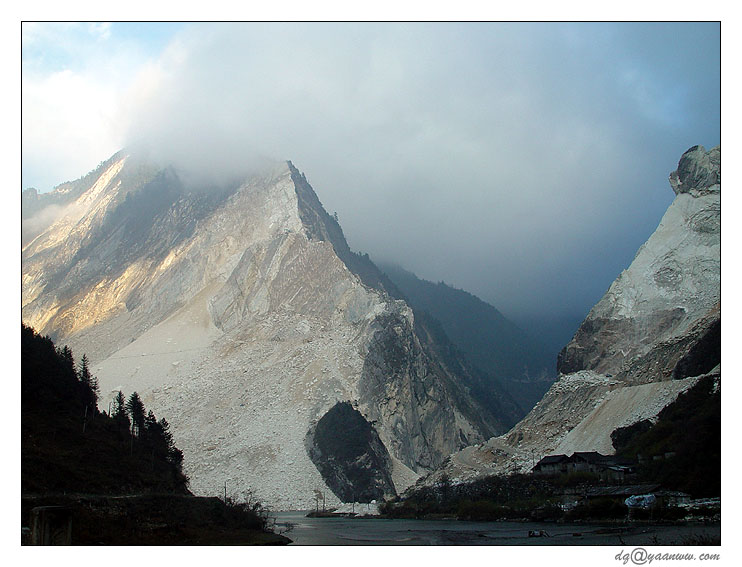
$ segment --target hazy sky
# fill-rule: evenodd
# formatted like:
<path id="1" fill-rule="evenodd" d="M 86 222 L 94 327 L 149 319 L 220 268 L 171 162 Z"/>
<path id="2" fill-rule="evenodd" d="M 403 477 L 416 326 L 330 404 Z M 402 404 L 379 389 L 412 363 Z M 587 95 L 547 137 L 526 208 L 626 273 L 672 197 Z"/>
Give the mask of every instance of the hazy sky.
<path id="1" fill-rule="evenodd" d="M 712 23 L 521 24 L 487 23 L 401 24 L 118 24 L 23 24 L 22 36 L 22 185 L 44 191 L 87 172 L 122 147 L 143 144 L 160 157 L 207 172 L 232 173 L 258 156 L 289 159 L 304 172 L 329 213 L 336 211 L 351 247 L 378 260 L 394 260 L 425 278 L 469 290 L 521 323 L 543 317 L 582 319 L 653 231 L 674 196 L 666 178 L 684 151 L 697 143 L 708 148 L 720 143 L 720 26 Z"/>

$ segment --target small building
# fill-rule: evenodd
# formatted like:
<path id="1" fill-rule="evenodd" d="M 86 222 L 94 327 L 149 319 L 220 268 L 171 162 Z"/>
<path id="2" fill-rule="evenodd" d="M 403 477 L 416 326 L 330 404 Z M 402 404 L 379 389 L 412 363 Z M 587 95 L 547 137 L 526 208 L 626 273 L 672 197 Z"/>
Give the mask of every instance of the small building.
<path id="1" fill-rule="evenodd" d="M 602 480 L 624 482 L 628 476 L 634 473 L 634 467 L 627 465 L 607 465 L 598 472 Z"/>
<path id="2" fill-rule="evenodd" d="M 566 473 L 568 472 L 569 462 L 569 457 L 563 454 L 557 455 L 550 455 L 543 458 L 532 468 L 532 473 L 538 475 L 552 475 Z"/>
<path id="3" fill-rule="evenodd" d="M 545 456 L 532 468 L 532 473 L 545 476 L 581 472 L 595 473 L 603 480 L 623 482 L 634 470 L 633 463 L 614 456 L 603 455 L 594 451 L 589 452 L 576 452 L 568 457 L 563 454 Z"/>
<path id="4" fill-rule="evenodd" d="M 570 464 L 569 465 L 570 472 L 599 472 L 610 460 L 610 458 L 597 452 L 594 451 L 590 452 L 574 452 L 569 459 Z"/>

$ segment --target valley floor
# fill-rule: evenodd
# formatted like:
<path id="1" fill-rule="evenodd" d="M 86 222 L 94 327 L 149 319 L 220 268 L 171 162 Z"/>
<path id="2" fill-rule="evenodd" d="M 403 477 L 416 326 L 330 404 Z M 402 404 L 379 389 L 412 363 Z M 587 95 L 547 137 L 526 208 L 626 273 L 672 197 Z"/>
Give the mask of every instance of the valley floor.
<path id="1" fill-rule="evenodd" d="M 102 545 L 285 545 L 292 540 L 268 530 L 251 524 L 255 520 L 227 505 L 219 499 L 170 494 L 114 495 L 68 495 L 26 495 L 22 496 L 22 545 L 33 545 L 32 529 L 52 539 L 45 544 Z M 34 517 L 38 518 L 47 510 L 53 512 L 34 526 Z"/>
<path id="2" fill-rule="evenodd" d="M 307 511 L 276 512 L 276 528 L 292 540 L 294 545 L 383 545 L 461 545 L 520 546 L 541 545 L 556 546 L 683 545 L 719 545 L 721 540 L 721 522 L 686 524 L 617 523 L 563 523 L 498 521 L 494 522 L 472 522 L 452 520 L 369 519 L 347 518 L 307 518 Z M 529 537 L 529 532 L 544 532 L 541 537 Z"/>

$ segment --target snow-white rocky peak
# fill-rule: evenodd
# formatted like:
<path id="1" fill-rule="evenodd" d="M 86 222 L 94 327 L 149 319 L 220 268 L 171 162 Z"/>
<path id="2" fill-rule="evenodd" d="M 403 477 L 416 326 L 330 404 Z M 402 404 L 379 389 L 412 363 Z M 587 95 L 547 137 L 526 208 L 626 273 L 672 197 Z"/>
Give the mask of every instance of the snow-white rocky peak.
<path id="1" fill-rule="evenodd" d="M 416 332 L 413 313 L 404 301 L 390 296 L 374 264 L 349 250 L 338 223 L 325 212 L 305 177 L 288 161 L 247 176 L 242 182 L 209 191 L 190 191 L 171 168 L 162 169 L 123 156 L 98 168 L 73 205 L 23 249 L 23 321 L 89 359 L 100 384 L 100 409 L 106 411 L 115 392 L 138 392 L 147 408 L 169 421 L 194 493 L 239 495 L 249 490 L 268 505 L 280 509 L 311 509 L 315 504 L 315 489 L 324 492 L 327 506 L 338 502 L 308 454 L 307 433 L 337 402 L 350 402 L 376 430 L 388 454 L 389 476 L 399 492 L 464 444 L 485 439 L 503 428 L 484 412 Z"/>
<path id="2" fill-rule="evenodd" d="M 701 146 L 696 146 L 683 153 L 676 171 L 670 174 L 670 184 L 676 196 L 654 233 L 639 250 L 630 266 L 620 274 L 603 297 L 590 312 L 572 340 L 561 352 L 558 359 L 559 378 L 532 411 L 506 434 L 456 453 L 425 482 L 434 483 L 444 473 L 454 480 L 470 479 L 481 475 L 528 471 L 541 457 L 550 454 L 570 454 L 576 451 L 597 451 L 607 455 L 614 452 L 611 435 L 614 430 L 647 419 L 654 419 L 660 411 L 706 374 L 720 375 L 720 146 L 707 151 Z"/>

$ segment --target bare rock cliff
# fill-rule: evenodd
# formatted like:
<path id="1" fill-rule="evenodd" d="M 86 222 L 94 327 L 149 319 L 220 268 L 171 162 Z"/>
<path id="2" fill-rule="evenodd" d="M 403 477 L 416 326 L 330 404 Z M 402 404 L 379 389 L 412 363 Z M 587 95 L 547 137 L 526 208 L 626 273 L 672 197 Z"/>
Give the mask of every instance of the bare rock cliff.
<path id="1" fill-rule="evenodd" d="M 687 336 L 706 333 L 720 309 L 720 147 L 707 151 L 699 145 L 685 152 L 669 180 L 677 195 L 653 235 L 640 249 L 631 265 L 619 276 L 602 299 L 592 309 L 572 340 L 558 356 L 558 371 L 563 374 L 584 370 L 619 373 L 623 382 L 657 381 L 659 372 L 664 379 L 672 376 L 676 365 L 695 341 Z"/>
<path id="2" fill-rule="evenodd" d="M 116 391 L 138 392 L 149 409 L 168 419 L 196 494 L 240 493 L 249 490 L 276 509 L 313 508 L 316 488 L 326 493 L 328 505 L 354 489 L 347 487 L 347 472 L 317 468 L 304 441 L 326 413 L 339 403 L 349 402 L 374 429 L 384 449 L 372 442 L 374 455 L 356 456 L 359 463 L 381 463 L 389 470 L 377 471 L 386 492 L 403 489 L 455 450 L 505 430 L 506 420 L 486 412 L 468 393 L 458 369 L 437 356 L 428 336 L 419 336 L 414 314 L 369 260 L 351 252 L 336 221 L 328 215 L 304 176 L 290 163 L 281 163 L 228 186 L 192 190 L 172 169 L 155 167 L 122 152 L 76 183 L 73 194 L 46 198 L 60 204 L 53 218 L 44 217 L 38 195 L 28 195 L 36 208 L 27 218 L 34 228 L 22 250 L 23 321 L 89 357 L 101 387 L 100 410 L 105 410 Z"/>
<path id="3" fill-rule="evenodd" d="M 670 183 L 676 196 L 654 233 L 639 250 L 630 266 L 620 274 L 603 297 L 590 312 L 572 340 L 558 356 L 559 378 L 529 414 L 506 434 L 454 454 L 428 481 L 435 481 L 444 471 L 452 478 L 465 479 L 485 475 L 529 470 L 540 458 L 548 454 L 570 454 L 575 451 L 597 451 L 607 455 L 615 452 L 610 435 L 614 430 L 646 420 L 653 421 L 660 411 L 704 376 L 720 377 L 720 216 L 720 146 L 707 151 L 701 146 L 696 146 L 683 153 L 676 171 L 670 174 Z"/>

